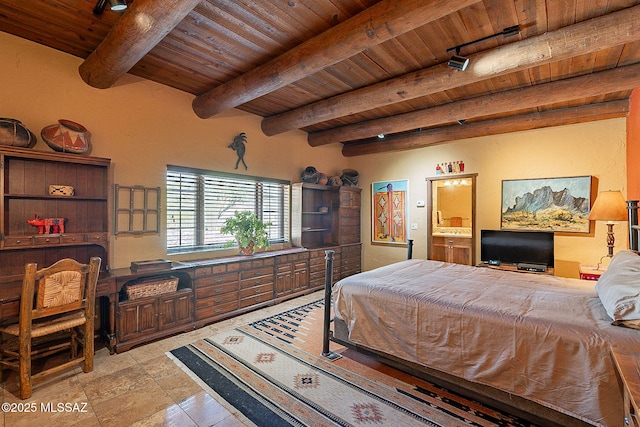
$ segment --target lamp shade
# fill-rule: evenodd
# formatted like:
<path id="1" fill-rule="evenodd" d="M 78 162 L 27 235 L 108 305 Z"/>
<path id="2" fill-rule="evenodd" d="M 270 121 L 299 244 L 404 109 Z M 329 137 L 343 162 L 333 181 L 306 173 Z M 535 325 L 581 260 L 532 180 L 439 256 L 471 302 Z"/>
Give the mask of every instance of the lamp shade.
<path id="1" fill-rule="evenodd" d="M 628 216 L 625 199 L 620 191 L 604 191 L 599 193 L 591 210 L 588 219 L 590 220 L 613 221 L 624 221 L 628 219 Z"/>

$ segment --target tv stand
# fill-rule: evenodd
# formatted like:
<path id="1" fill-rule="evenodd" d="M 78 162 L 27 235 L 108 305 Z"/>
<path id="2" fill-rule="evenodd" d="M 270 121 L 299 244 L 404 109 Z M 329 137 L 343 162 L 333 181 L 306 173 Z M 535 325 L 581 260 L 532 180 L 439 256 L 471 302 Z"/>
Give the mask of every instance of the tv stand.
<path id="1" fill-rule="evenodd" d="M 506 271 L 512 271 L 520 273 L 535 274 L 539 274 L 554 275 L 554 268 L 547 268 L 545 272 L 540 272 L 523 270 L 519 270 L 516 264 L 507 263 L 503 263 L 499 265 L 493 265 L 482 263 L 477 265 L 477 267 L 482 267 L 489 268 Z"/>

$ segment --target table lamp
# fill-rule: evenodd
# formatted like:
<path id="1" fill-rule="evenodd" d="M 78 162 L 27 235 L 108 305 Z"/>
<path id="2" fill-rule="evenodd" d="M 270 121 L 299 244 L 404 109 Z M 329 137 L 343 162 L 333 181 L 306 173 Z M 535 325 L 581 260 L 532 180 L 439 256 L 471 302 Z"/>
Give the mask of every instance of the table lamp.
<path id="1" fill-rule="evenodd" d="M 588 216 L 588 220 L 607 221 L 607 240 L 608 252 L 607 257 L 612 257 L 615 240 L 613 231 L 614 221 L 625 221 L 628 217 L 625 199 L 620 191 L 604 191 L 599 193 Z M 599 269 L 600 263 L 597 264 Z"/>

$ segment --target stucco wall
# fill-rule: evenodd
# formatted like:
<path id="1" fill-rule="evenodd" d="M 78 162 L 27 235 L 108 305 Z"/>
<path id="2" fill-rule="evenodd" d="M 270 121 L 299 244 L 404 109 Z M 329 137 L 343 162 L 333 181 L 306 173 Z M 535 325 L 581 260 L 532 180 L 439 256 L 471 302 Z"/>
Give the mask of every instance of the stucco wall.
<path id="1" fill-rule="evenodd" d="M 191 107 L 192 95 L 129 75 L 122 77 L 113 88 L 102 90 L 90 87 L 79 77 L 78 68 L 82 59 L 0 32 L 0 50 L 3 59 L 0 63 L 0 117 L 18 118 L 38 136 L 37 150 L 52 151 L 39 137 L 42 128 L 62 118 L 73 120 L 87 127 L 92 135 L 92 155 L 112 159 L 115 183 L 126 186 L 139 185 L 164 188 L 164 175 L 168 164 L 299 181 L 301 171 L 309 164 L 326 173 L 335 174 L 347 166 L 348 160 L 342 157 L 338 145 L 311 149 L 306 140 L 306 133 L 297 131 L 267 138 L 260 129 L 260 117 L 232 110 L 205 121 L 197 117 Z M 160 235 L 130 236 L 112 236 L 112 255 L 111 266 L 115 268 L 129 266 L 131 261 L 166 257 L 165 236 L 164 231 Z M 245 132 L 248 138 L 246 159 L 248 170 L 233 171 L 237 155 L 226 147 L 239 132 Z M 223 255 L 217 250 L 215 256 Z"/>
<path id="2" fill-rule="evenodd" d="M 410 230 L 410 238 L 414 239 L 414 257 L 426 257 L 428 240 L 426 234 L 426 207 L 416 207 L 416 201 L 426 201 L 427 191 L 425 177 L 435 176 L 436 164 L 464 160 L 466 173 L 477 173 L 477 208 L 476 229 L 500 229 L 501 181 L 505 179 L 560 177 L 591 175 L 597 178 L 600 190 L 621 190 L 626 196 L 626 145 L 625 118 L 602 121 L 464 140 L 410 151 L 353 157 L 350 166 L 360 171 L 360 184 L 363 189 L 363 216 L 364 268 L 369 269 L 403 259 L 407 249 L 370 245 L 371 209 L 370 185 L 372 181 L 409 179 L 409 222 L 418 225 L 418 230 Z M 556 274 L 577 277 L 579 263 L 595 264 L 606 252 L 606 227 L 604 223 L 595 223 L 595 232 L 590 235 L 557 236 L 555 240 Z M 627 246 L 627 222 L 621 222 L 613 228 L 616 233 L 616 251 Z M 479 238 L 476 251 L 479 258 Z"/>

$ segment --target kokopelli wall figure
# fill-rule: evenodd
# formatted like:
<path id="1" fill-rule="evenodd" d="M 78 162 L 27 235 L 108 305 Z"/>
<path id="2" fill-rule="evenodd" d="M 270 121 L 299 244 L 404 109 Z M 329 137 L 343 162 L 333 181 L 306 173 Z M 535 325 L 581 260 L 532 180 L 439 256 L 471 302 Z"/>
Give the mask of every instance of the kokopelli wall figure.
<path id="1" fill-rule="evenodd" d="M 237 169 L 240 162 L 244 165 L 246 171 L 247 170 L 247 166 L 244 160 L 244 157 L 246 148 L 245 144 L 247 143 L 247 139 L 246 134 L 243 132 L 234 138 L 233 142 L 227 147 L 235 151 L 236 151 L 238 158 L 235 165 L 235 169 Z"/>
<path id="2" fill-rule="evenodd" d="M 28 224 L 38 227 L 39 231 L 39 234 L 60 234 L 64 233 L 64 226 L 65 218 L 42 218 L 36 215 L 35 214 L 34 219 L 28 220 L 27 221 Z"/>

